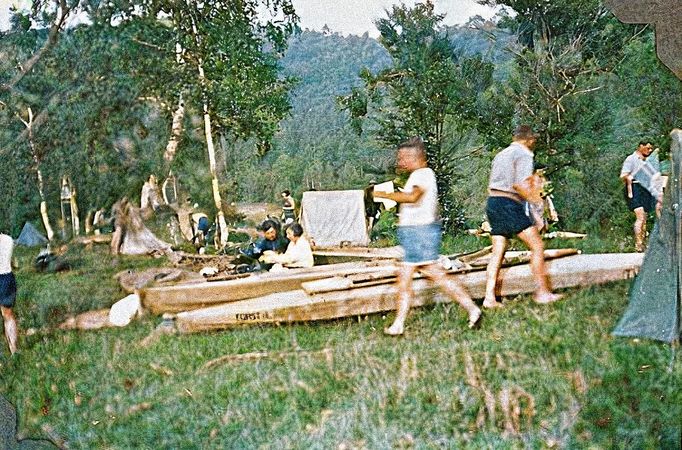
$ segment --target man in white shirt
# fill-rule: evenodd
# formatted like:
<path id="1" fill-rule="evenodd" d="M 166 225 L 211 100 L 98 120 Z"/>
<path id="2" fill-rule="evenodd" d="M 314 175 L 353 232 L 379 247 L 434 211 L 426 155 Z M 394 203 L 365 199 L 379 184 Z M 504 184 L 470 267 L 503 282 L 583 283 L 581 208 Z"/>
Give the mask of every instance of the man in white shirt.
<path id="1" fill-rule="evenodd" d="M 491 227 L 492 251 L 487 270 L 486 292 L 483 304 L 484 308 L 497 308 L 503 305 L 496 300 L 497 288 L 497 280 L 507 244 L 507 240 L 514 235 L 518 236 L 531 251 L 531 268 L 535 279 L 536 287 L 534 297 L 535 303 L 546 304 L 559 300 L 561 296 L 551 292 L 546 272 L 543 243 L 537 227 L 526 211 L 526 203 L 541 203 L 541 185 L 533 170 L 533 148 L 538 137 L 528 125 L 521 125 L 514 132 L 512 144 L 498 153 L 493 160 L 488 188 L 489 194 L 486 206 L 486 214 Z"/>
<path id="2" fill-rule="evenodd" d="M 374 198 L 386 198 L 400 203 L 398 231 L 398 236 L 405 253 L 398 277 L 398 287 L 399 293 L 396 318 L 393 324 L 383 331 L 389 335 L 401 335 L 404 331 L 404 323 L 413 299 L 412 284 L 413 275 L 417 270 L 436 283 L 454 300 L 468 312 L 469 327 L 473 328 L 479 321 L 481 312 L 465 290 L 453 278 L 448 278 L 442 266 L 437 262 L 441 240 L 441 228 L 438 209 L 436 176 L 432 169 L 428 168 L 424 143 L 418 138 L 414 138 L 399 146 L 397 153 L 397 170 L 411 173 L 402 192 L 374 192 Z"/>
<path id="3" fill-rule="evenodd" d="M 634 231 L 635 247 L 636 252 L 644 252 L 644 239 L 646 235 L 646 229 L 647 213 L 656 210 L 659 214 L 662 203 L 662 187 L 656 182 L 645 185 L 640 178 L 650 175 L 648 179 L 660 179 L 660 172 L 657 158 L 654 164 L 649 164 L 653 158 L 649 158 L 653 151 L 653 145 L 646 141 L 640 141 L 637 149 L 625 159 L 621 171 L 620 177 L 625 184 L 625 196 L 628 207 L 635 215 Z"/>
<path id="4" fill-rule="evenodd" d="M 11 264 L 13 248 L 13 241 L 11 237 L 4 233 L 0 233 L 0 309 L 4 322 L 4 329 L 5 335 L 9 348 L 11 354 L 16 354 L 18 335 L 16 319 L 12 309 L 16 299 L 16 281 L 12 269 Z"/>

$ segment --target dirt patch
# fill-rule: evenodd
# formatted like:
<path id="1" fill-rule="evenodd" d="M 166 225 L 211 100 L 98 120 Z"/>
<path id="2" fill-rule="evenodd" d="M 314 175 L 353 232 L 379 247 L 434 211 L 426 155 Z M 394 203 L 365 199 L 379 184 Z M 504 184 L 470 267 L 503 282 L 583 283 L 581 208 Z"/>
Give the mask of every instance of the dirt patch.
<path id="1" fill-rule="evenodd" d="M 235 206 L 238 213 L 245 215 L 245 222 L 253 226 L 259 224 L 266 219 L 268 215 L 278 218 L 281 214 L 281 205 L 270 203 L 237 203 Z"/>

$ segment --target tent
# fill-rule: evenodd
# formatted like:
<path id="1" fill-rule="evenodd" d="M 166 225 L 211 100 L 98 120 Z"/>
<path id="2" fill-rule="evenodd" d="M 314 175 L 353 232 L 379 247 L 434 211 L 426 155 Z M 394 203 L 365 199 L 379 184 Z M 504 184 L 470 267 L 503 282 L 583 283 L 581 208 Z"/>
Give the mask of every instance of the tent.
<path id="1" fill-rule="evenodd" d="M 365 213 L 364 196 L 364 190 L 346 190 L 342 191 L 309 191 L 302 193 L 300 222 L 307 236 L 313 240 L 317 247 L 336 247 L 344 245 L 353 246 L 366 246 L 369 242 Z"/>
<path id="2" fill-rule="evenodd" d="M 641 268 L 631 288 L 629 305 L 613 332 L 615 336 L 642 337 L 671 343 L 680 340 L 681 304 L 680 290 L 682 278 L 682 208 L 677 207 L 682 199 L 681 165 L 682 161 L 682 130 L 674 130 L 671 134 L 673 163 L 669 183 L 664 195 L 663 206 L 660 219 L 656 224 L 649 238 L 649 245 Z"/>
<path id="3" fill-rule="evenodd" d="M 19 236 L 16 240 L 16 244 L 25 246 L 29 247 L 42 246 L 48 244 L 48 239 L 39 232 L 30 222 L 26 222 Z"/>

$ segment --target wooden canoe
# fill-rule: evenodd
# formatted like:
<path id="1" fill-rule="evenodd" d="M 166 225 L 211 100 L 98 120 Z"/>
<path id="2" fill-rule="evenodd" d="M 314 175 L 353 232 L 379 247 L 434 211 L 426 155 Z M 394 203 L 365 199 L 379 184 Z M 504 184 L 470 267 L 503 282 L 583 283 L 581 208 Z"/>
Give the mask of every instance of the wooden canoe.
<path id="1" fill-rule="evenodd" d="M 220 281 L 147 288 L 140 291 L 142 305 L 154 314 L 175 313 L 282 292 L 290 290 L 300 289 L 303 283 L 318 280 L 325 285 L 329 283 L 332 287 L 323 290 L 338 290 L 337 285 L 347 283 L 356 275 L 362 275 L 361 279 L 364 283 L 368 277 L 378 281 L 371 284 L 384 284 L 394 282 L 398 266 L 391 260 L 343 263 L 318 266 L 307 269 L 294 269 L 284 272 L 255 274 L 242 278 Z M 482 250 L 457 256 L 464 260 L 471 257 L 479 257 L 489 251 L 489 247 Z M 546 250 L 547 258 L 556 257 L 553 250 Z"/>
<path id="2" fill-rule="evenodd" d="M 395 284 L 359 288 L 351 290 L 309 295 L 302 290 L 287 291 L 260 297 L 177 314 L 175 321 L 178 331 L 185 333 L 221 329 L 244 324 L 306 321 L 330 319 L 387 311 L 395 309 L 396 295 Z M 633 278 L 642 264 L 643 254 L 639 253 L 607 254 L 576 255 L 547 262 L 548 275 L 554 289 L 591 285 Z M 534 282 L 529 265 L 520 265 L 500 270 L 500 295 L 514 295 L 534 291 Z M 486 276 L 485 270 L 449 275 L 461 282 L 473 298 L 480 298 L 484 296 Z M 441 294 L 434 295 L 438 290 L 426 279 L 414 280 L 413 288 L 416 293 L 414 307 L 434 302 L 447 302 L 452 300 Z"/>
<path id="3" fill-rule="evenodd" d="M 218 304 L 246 299 L 283 291 L 299 289 L 303 282 L 325 278 L 365 272 L 370 273 L 389 266 L 395 271 L 397 267 L 389 260 L 383 261 L 357 262 L 318 266 L 306 269 L 292 269 L 285 272 L 253 274 L 247 277 L 230 280 L 148 288 L 140 291 L 141 302 L 144 307 L 154 314 L 171 313 L 186 311 Z"/>

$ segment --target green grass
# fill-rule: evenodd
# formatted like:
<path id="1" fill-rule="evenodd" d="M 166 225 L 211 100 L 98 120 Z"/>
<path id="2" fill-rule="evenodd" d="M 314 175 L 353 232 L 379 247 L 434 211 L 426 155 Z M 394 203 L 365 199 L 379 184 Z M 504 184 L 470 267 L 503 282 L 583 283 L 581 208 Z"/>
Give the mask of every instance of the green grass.
<path id="1" fill-rule="evenodd" d="M 162 260 L 121 257 L 115 261 L 100 247 L 91 252 L 73 250 L 69 255 L 76 263 L 73 271 L 61 274 L 36 274 L 29 265 L 36 252 L 19 250 L 19 297 L 16 309 L 21 329 L 36 328 L 36 334 L 20 336 L 21 353 L 11 359 L 4 347 L 0 355 L 0 392 L 18 407 L 20 435 L 43 438 L 48 425 L 74 448 L 278 448 L 598 448 L 678 448 L 682 413 L 680 356 L 671 364 L 671 347 L 658 343 L 614 338 L 609 334 L 627 304 L 628 282 L 568 291 L 566 300 L 548 307 L 534 305 L 526 295 L 510 300 L 506 309 L 487 313 L 479 331 L 465 330 L 466 315 L 454 305 L 438 305 L 412 310 L 405 338 L 385 338 L 380 331 L 392 318 L 391 314 L 296 325 L 246 327 L 223 332 L 188 335 L 165 335 L 146 348 L 139 345 L 161 320 L 150 315 L 124 328 L 93 331 L 60 331 L 53 328 L 69 314 L 105 307 L 125 296 L 111 276 L 121 270 L 159 264 Z M 202 371 L 204 363 L 220 356 L 254 352 L 299 352 L 288 356 L 227 363 Z M 507 391 L 518 405 L 519 434 L 507 434 L 499 395 Z M 479 247 L 477 238 L 463 237 L 447 243 L 457 252 Z M 486 406 L 486 392 L 494 398 L 494 420 Z M 600 240 L 581 242 L 585 246 L 599 246 Z"/>

